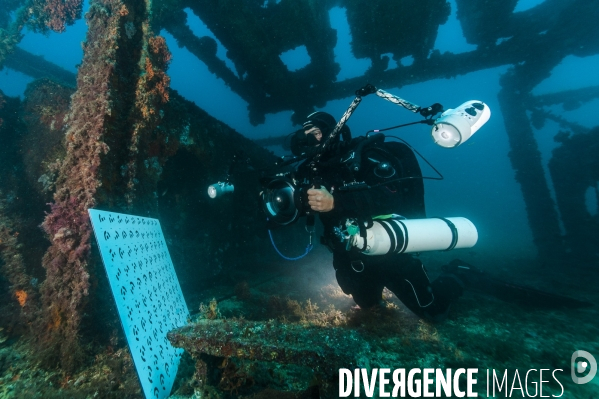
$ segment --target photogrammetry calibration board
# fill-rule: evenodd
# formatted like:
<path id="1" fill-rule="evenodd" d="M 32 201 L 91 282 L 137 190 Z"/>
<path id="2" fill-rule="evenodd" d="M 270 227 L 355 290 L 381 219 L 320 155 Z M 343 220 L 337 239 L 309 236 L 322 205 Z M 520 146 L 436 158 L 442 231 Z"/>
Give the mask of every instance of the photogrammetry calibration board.
<path id="1" fill-rule="evenodd" d="M 173 348 L 165 336 L 169 331 L 186 324 L 189 314 L 166 244 L 159 221 L 155 219 L 90 209 L 89 214 L 103 262 L 106 270 L 121 321 L 146 398 L 162 399 L 169 396 L 178 368 L 182 349 Z"/>

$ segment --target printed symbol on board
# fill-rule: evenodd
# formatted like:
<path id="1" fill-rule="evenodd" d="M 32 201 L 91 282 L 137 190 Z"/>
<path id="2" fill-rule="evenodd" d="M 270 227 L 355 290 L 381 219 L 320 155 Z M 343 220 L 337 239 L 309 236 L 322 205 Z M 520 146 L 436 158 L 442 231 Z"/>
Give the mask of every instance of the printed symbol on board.
<path id="1" fill-rule="evenodd" d="M 107 241 L 110 237 L 110 236 L 109 232 L 105 231 L 104 234 L 105 241 L 106 239 Z"/>
<path id="2" fill-rule="evenodd" d="M 157 330 L 155 327 L 153 330 L 153 335 L 156 341 L 157 340 L 158 340 Z"/>
<path id="3" fill-rule="evenodd" d="M 109 221 L 111 224 L 114 220 L 115 219 L 111 216 L 113 215 L 109 215 Z"/>
<path id="4" fill-rule="evenodd" d="M 129 219 L 127 216 L 125 219 L 125 223 L 128 224 L 130 220 Z"/>
<path id="5" fill-rule="evenodd" d="M 151 270 L 148 274 L 150 281 L 152 281 L 152 277 L 153 277 Z"/>
<path id="6" fill-rule="evenodd" d="M 145 219 L 142 219 L 142 224 L 145 225 L 146 223 Z"/>
<path id="7" fill-rule="evenodd" d="M 163 374 L 160 374 L 160 382 L 163 387 L 163 390 L 165 390 L 164 383 L 165 378 Z M 158 367 L 155 368 L 158 370 Z"/>
<path id="8" fill-rule="evenodd" d="M 101 214 L 98 214 L 98 215 L 100 222 L 103 222 L 105 220 L 105 216 L 104 218 Z"/>
<path id="9" fill-rule="evenodd" d="M 118 231 L 115 230 L 115 240 L 119 238 L 120 238 L 120 236 L 118 232 Z"/>
<path id="10" fill-rule="evenodd" d="M 132 322 L 133 320 L 133 316 L 132 318 L 133 310 L 133 309 L 128 306 L 127 307 L 128 311 L 129 309 L 128 313 L 128 317 Z"/>
<path id="11" fill-rule="evenodd" d="M 120 291 L 123 296 L 123 300 L 126 296 L 127 291 L 126 287 L 122 286 L 121 290 Z"/>
<path id="12" fill-rule="evenodd" d="M 148 366 L 149 373 L 148 378 L 149 382 L 152 383 L 153 383 L 153 381 L 151 377 L 152 371 L 151 366 Z"/>
<path id="13" fill-rule="evenodd" d="M 116 274 L 117 281 L 118 280 L 120 280 L 120 276 L 122 273 L 120 269 L 121 268 L 119 268 Z"/>
<path id="14" fill-rule="evenodd" d="M 134 290 L 135 286 L 133 282 L 130 282 L 131 290 L 132 295 L 134 292 Z"/>
<path id="15" fill-rule="evenodd" d="M 150 336 L 148 336 L 146 341 L 149 347 L 150 351 L 152 350 L 151 344 L 152 346 L 152 340 Z"/>
<path id="16" fill-rule="evenodd" d="M 137 298 L 135 301 L 135 306 L 138 310 L 140 308 L 141 304 Z"/>
<path id="17" fill-rule="evenodd" d="M 109 252 L 111 255 L 111 260 L 114 260 L 114 258 L 116 254 L 111 248 L 109 251 Z"/>
<path id="18" fill-rule="evenodd" d="M 130 269 L 128 265 L 127 265 L 124 270 L 125 270 L 126 274 L 127 272 L 127 275 Z"/>
<path id="19" fill-rule="evenodd" d="M 132 230 L 129 230 L 129 237 L 132 238 L 134 237 L 134 234 Z"/>
<path id="20" fill-rule="evenodd" d="M 156 399 L 160 398 L 159 397 L 159 394 L 160 392 L 158 388 L 156 387 L 154 387 L 154 395 Z"/>
<path id="21" fill-rule="evenodd" d="M 119 214 L 117 217 L 117 220 L 119 224 L 122 223 L 123 220 L 119 217 L 121 216 Z"/>
<path id="22" fill-rule="evenodd" d="M 142 344 L 142 347 L 140 349 L 140 354 L 143 361 L 146 362 L 145 355 L 145 348 Z"/>
<path id="23" fill-rule="evenodd" d="M 164 333 L 162 329 L 163 324 L 162 321 L 157 322 L 159 323 L 159 329 L 161 334 L 162 334 Z"/>
<path id="24" fill-rule="evenodd" d="M 142 239 L 145 239 L 145 235 L 146 235 L 143 231 L 141 234 Z"/>
<path id="25" fill-rule="evenodd" d="M 133 225 L 136 224 L 136 219 L 133 219 L 132 222 Z"/>
<path id="26" fill-rule="evenodd" d="M 158 365 L 158 357 L 155 353 L 154 355 L 154 359 L 155 357 L 154 364 L 156 366 L 156 370 L 158 370 L 157 363 Z"/>
<path id="27" fill-rule="evenodd" d="M 127 233 L 124 229 L 122 232 L 122 236 L 124 240 L 125 239 L 129 236 L 127 236 Z"/>
<path id="28" fill-rule="evenodd" d="M 165 363 L 165 367 L 164 367 L 166 375 L 169 377 L 170 377 L 169 370 L 169 364 L 167 363 Z"/>
<path id="29" fill-rule="evenodd" d="M 133 333 L 135 337 L 136 340 L 139 341 L 139 336 L 138 338 L 139 332 L 139 328 L 138 326 L 134 326 L 133 329 Z"/>
<path id="30" fill-rule="evenodd" d="M 147 285 L 147 282 L 148 278 L 146 274 L 143 275 L 144 281 Z"/>
<path id="31" fill-rule="evenodd" d="M 140 236 L 140 234 L 138 230 L 135 231 L 136 238 L 139 238 Z"/>
<path id="32" fill-rule="evenodd" d="M 129 246 L 128 249 L 128 253 L 127 251 L 128 256 L 131 256 L 132 251 L 133 252 L 131 248 Z"/>
<path id="33" fill-rule="evenodd" d="M 139 287 L 141 287 L 141 283 L 142 283 L 140 278 L 138 276 L 137 281 L 138 288 Z"/>
<path id="34" fill-rule="evenodd" d="M 146 323 L 145 318 L 142 317 L 141 321 L 140 322 L 141 326 L 145 333 L 146 331 Z"/>
<path id="35" fill-rule="evenodd" d="M 143 303 L 146 308 L 147 306 L 146 299 L 147 301 L 147 299 L 145 295 L 142 295 L 142 303 Z"/>
<path id="36" fill-rule="evenodd" d="M 163 360 L 164 358 L 164 354 L 163 356 L 164 348 L 162 345 L 159 345 L 160 350 L 159 351 L 160 356 Z"/>
<path id="37" fill-rule="evenodd" d="M 122 260 L 124 252 L 119 246 L 119 254 Z"/>
<path id="38" fill-rule="evenodd" d="M 149 320 L 148 320 L 150 324 L 153 324 L 152 319 L 152 314 L 149 310 L 148 312 L 149 318 Z"/>

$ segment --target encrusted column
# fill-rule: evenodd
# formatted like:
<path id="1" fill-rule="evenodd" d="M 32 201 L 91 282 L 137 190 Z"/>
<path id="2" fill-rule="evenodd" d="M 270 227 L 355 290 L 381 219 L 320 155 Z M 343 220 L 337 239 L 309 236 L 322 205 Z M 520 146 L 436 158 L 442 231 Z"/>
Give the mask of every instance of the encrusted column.
<path id="1" fill-rule="evenodd" d="M 524 79 L 514 70 L 504 75 L 501 82 L 503 87 L 498 96 L 510 145 L 509 157 L 515 172 L 516 181 L 520 184 L 526 207 L 529 225 L 532 231 L 534 243 L 538 250 L 540 260 L 545 262 L 553 261 L 563 253 L 558 217 L 543 168 L 541 156 L 530 122 L 526 113 L 526 104 L 530 89 L 517 83 Z"/>
<path id="2" fill-rule="evenodd" d="M 86 16 L 88 28 L 84 49 L 84 57 L 78 71 L 77 90 L 73 96 L 67 120 L 68 128 L 65 135 L 67 154 L 60 164 L 53 204 L 42 226 L 52 243 L 42 260 L 47 275 L 41 290 L 45 313 L 40 330 L 40 342 L 47 352 L 47 359 L 58 359 L 60 366 L 67 371 L 76 368 L 81 355 L 80 332 L 83 315 L 92 288 L 93 272 L 89 262 L 92 233 L 87 210 L 98 205 L 118 211 L 130 210 L 136 202 L 137 187 L 146 176 L 139 176 L 141 138 L 158 123 L 160 112 L 159 105 L 167 101 L 169 80 L 165 70 L 170 58 L 163 38 L 153 36 L 149 26 L 149 3 L 142 0 L 94 0 Z"/>

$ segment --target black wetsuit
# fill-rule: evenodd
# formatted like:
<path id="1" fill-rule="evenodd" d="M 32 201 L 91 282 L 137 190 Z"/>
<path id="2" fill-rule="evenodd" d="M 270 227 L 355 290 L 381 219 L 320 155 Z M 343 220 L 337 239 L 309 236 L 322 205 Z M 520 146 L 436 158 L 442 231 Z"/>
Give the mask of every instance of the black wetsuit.
<path id="1" fill-rule="evenodd" d="M 419 166 L 412 150 L 404 144 L 396 142 L 391 142 L 365 147 L 362 155 L 361 170 L 355 174 L 344 164 L 338 161 L 344 158 L 344 154 L 324 156 L 318 164 L 317 176 L 321 178 L 324 186 L 334 195 L 334 207 L 332 211 L 318 214 L 325 227 L 324 240 L 333 252 L 333 262 L 338 283 L 346 294 L 351 294 L 355 302 L 364 309 L 381 304 L 382 298 L 382 291 L 386 287 L 396 295 L 411 311 L 420 316 L 435 319 L 446 313 L 451 299 L 442 288 L 442 279 L 431 283 L 424 267 L 419 259 L 409 254 L 392 254 L 373 256 L 365 255 L 356 248 L 347 250 L 345 246 L 334 234 L 334 229 L 348 218 L 354 218 L 365 222 L 377 215 L 398 214 L 408 218 L 425 218 L 424 187 Z M 364 182 L 373 188 L 344 191 L 343 186 L 353 181 Z M 298 167 L 298 176 L 310 176 L 310 160 Z M 386 163 L 393 168 L 393 172 L 380 167 Z M 415 177 L 399 181 L 391 181 L 400 177 Z"/>

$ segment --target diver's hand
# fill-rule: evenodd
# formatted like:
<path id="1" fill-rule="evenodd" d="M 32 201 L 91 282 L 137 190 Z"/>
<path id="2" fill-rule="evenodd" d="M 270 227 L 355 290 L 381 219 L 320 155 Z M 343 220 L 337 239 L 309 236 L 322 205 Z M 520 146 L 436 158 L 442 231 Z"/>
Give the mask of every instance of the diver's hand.
<path id="1" fill-rule="evenodd" d="M 312 210 L 320 212 L 328 212 L 334 209 L 334 198 L 332 194 L 328 192 L 328 190 L 324 187 L 322 185 L 320 189 L 311 188 L 307 191 L 308 197 L 308 203 Z"/>

